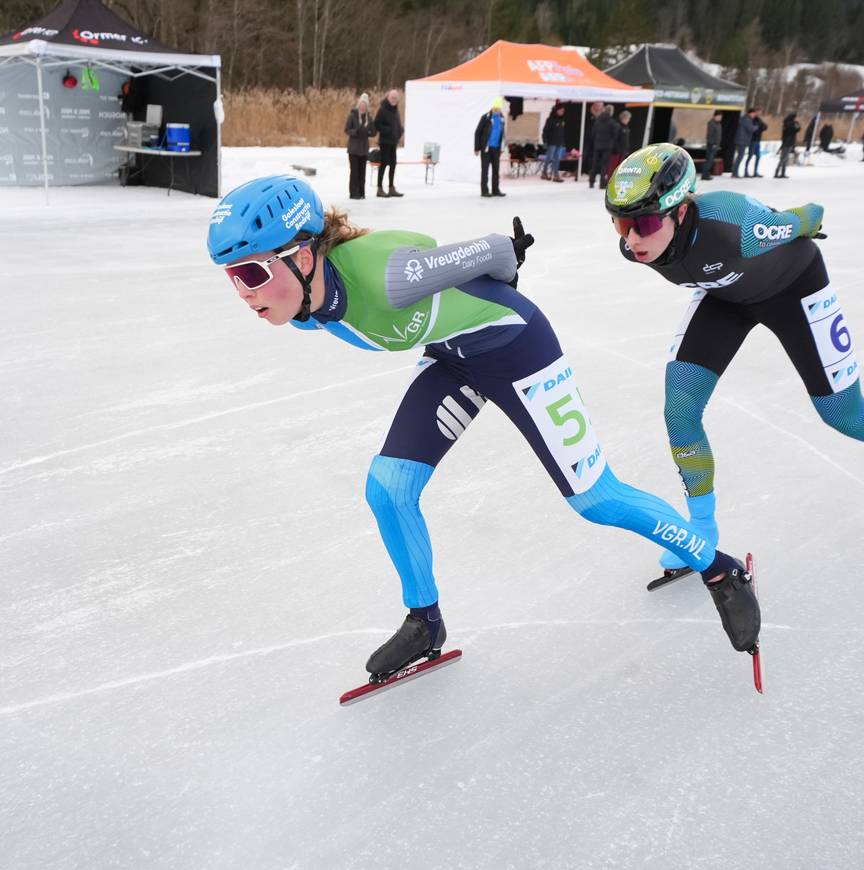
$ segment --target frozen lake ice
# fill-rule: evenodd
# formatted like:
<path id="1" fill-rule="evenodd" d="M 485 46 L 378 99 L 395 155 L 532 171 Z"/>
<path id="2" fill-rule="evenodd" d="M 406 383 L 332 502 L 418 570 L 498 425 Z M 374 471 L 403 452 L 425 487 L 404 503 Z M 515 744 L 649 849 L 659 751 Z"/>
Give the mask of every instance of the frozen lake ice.
<path id="1" fill-rule="evenodd" d="M 5 409 L 0 464 L 0 867 L 33 870 L 128 868 L 304 870 L 339 868 L 590 868 L 858 870 L 864 865 L 864 630 L 862 624 L 864 449 L 821 424 L 780 344 L 764 329 L 755 330 L 722 380 L 705 417 L 715 454 L 723 549 L 755 552 L 763 611 L 764 697 L 752 691 L 749 656 L 733 652 L 701 583 L 693 579 L 647 594 L 660 550 L 638 536 L 584 522 L 564 503 L 527 446 L 497 408 L 484 411 L 437 471 L 423 498 L 451 644 L 464 650 L 463 662 L 359 704 L 340 709 L 337 696 L 365 679 L 364 660 L 403 618 L 399 586 L 363 497 L 365 474 L 418 354 L 365 354 L 326 335 L 271 328 L 245 309 L 207 256 L 205 238 L 212 200 L 140 187 L 52 190 L 3 190 L 0 229 L 0 398 Z M 349 203 L 356 224 L 424 231 L 443 242 L 508 231 L 514 213 L 536 237 L 519 283 L 555 324 L 615 474 L 684 507 L 662 420 L 664 351 L 687 304 L 689 292 L 620 257 L 598 190 L 504 177 L 507 199 L 483 200 L 476 185 L 423 182 L 422 169 L 402 166 L 396 176 L 406 198 Z M 858 245 L 864 165 L 855 146 L 846 161 L 828 157 L 775 182 L 771 157 L 762 161 L 764 179 L 714 181 L 782 208 L 816 200 L 826 206 L 823 252 L 855 339 L 864 342 L 864 282 Z M 346 157 L 339 149 L 227 149 L 223 188 L 300 163 L 318 168 L 314 181 L 324 201 L 348 208 Z"/>

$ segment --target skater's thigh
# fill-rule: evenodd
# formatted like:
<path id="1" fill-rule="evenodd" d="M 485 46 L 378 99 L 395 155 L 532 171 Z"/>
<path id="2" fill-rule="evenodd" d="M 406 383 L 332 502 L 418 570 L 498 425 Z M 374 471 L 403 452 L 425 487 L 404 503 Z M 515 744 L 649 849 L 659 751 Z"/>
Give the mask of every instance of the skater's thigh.
<path id="1" fill-rule="evenodd" d="M 757 322 L 744 306 L 719 300 L 707 294 L 705 290 L 695 290 L 669 349 L 668 359 L 700 365 L 718 375 L 722 375 L 748 334 Z"/>
<path id="2" fill-rule="evenodd" d="M 419 461 L 435 467 L 484 406 L 486 399 L 468 384 L 465 377 L 445 362 L 424 355 L 418 362 L 412 374 L 411 379 L 398 405 L 379 453 L 384 456 Z"/>
<path id="3" fill-rule="evenodd" d="M 554 332 L 543 314 L 538 310 L 519 339 L 484 360 L 482 366 L 472 370 L 472 379 L 477 389 L 503 410 L 524 436 L 565 498 L 586 491 L 596 482 L 605 466 L 605 460 L 575 380 L 574 371 L 561 349 Z"/>
<path id="4" fill-rule="evenodd" d="M 823 396 L 842 391 L 853 384 L 860 374 L 851 334 L 843 314 L 837 293 L 831 285 L 821 257 L 817 255 L 816 259 L 794 283 L 780 294 L 754 307 L 758 312 L 761 321 L 777 336 L 804 383 L 809 396 Z"/>

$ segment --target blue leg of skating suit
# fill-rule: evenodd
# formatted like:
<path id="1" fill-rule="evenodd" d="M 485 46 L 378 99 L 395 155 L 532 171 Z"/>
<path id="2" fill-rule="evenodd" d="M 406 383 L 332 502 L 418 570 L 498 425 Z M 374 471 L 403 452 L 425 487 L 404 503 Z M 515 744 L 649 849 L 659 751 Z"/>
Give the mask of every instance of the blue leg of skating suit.
<path id="1" fill-rule="evenodd" d="M 811 400 L 820 416 L 827 424 L 839 432 L 857 440 L 864 440 L 864 397 L 861 393 L 860 379 L 853 384 L 840 392 L 826 396 L 810 396 Z"/>
<path id="2" fill-rule="evenodd" d="M 568 502 L 582 517 L 599 524 L 617 526 L 637 533 L 657 544 L 673 551 L 690 567 L 697 571 L 703 571 L 712 563 L 715 553 L 715 545 L 697 533 L 687 521 L 662 499 L 619 481 L 607 465 L 597 482 L 587 492 L 566 498 Z"/>
<path id="3" fill-rule="evenodd" d="M 376 518 L 382 539 L 402 582 L 404 604 L 410 608 L 426 607 L 438 601 L 438 593 L 432 570 L 432 548 L 427 528 L 419 506 L 419 499 L 423 489 L 435 470 L 432 466 L 420 462 L 377 455 L 373 460 L 368 473 L 366 487 L 366 499 Z"/>
<path id="4" fill-rule="evenodd" d="M 692 363 L 673 361 L 666 366 L 664 415 L 672 455 L 684 484 L 691 521 L 694 528 L 716 546 L 719 534 L 715 518 L 716 500 L 714 493 L 714 459 L 702 422 L 704 410 L 719 379 L 717 374 L 704 367 Z M 664 569 L 680 568 L 685 564 L 675 553 L 665 550 L 659 562 Z"/>

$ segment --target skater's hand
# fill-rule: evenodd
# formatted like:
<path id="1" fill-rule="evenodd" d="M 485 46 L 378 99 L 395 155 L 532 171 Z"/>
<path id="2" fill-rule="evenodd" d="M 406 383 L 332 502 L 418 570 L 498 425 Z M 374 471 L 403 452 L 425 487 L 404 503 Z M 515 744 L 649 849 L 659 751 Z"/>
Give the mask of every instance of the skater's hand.
<path id="1" fill-rule="evenodd" d="M 827 234 L 825 234 L 822 230 L 821 225 L 818 231 L 814 234 L 812 238 L 817 239 L 825 239 L 827 238 Z"/>
<path id="2" fill-rule="evenodd" d="M 511 238 L 517 263 L 517 271 L 525 261 L 527 248 L 534 244 L 534 237 L 530 234 L 526 234 L 520 218 L 516 215 L 513 219 L 513 230 L 514 234 Z M 516 289 L 518 282 L 518 270 L 509 284 Z"/>

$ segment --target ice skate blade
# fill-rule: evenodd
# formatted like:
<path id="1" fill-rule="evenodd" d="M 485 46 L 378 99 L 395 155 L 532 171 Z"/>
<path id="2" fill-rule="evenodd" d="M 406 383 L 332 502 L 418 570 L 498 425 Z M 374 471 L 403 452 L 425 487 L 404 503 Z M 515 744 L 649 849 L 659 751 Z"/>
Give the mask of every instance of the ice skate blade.
<path id="1" fill-rule="evenodd" d="M 421 662 L 417 661 L 406 666 L 380 683 L 370 682 L 358 688 L 345 693 L 340 698 L 340 705 L 344 706 L 399 685 L 431 671 L 460 660 L 463 652 L 459 649 L 453 649 L 429 659 Z"/>

